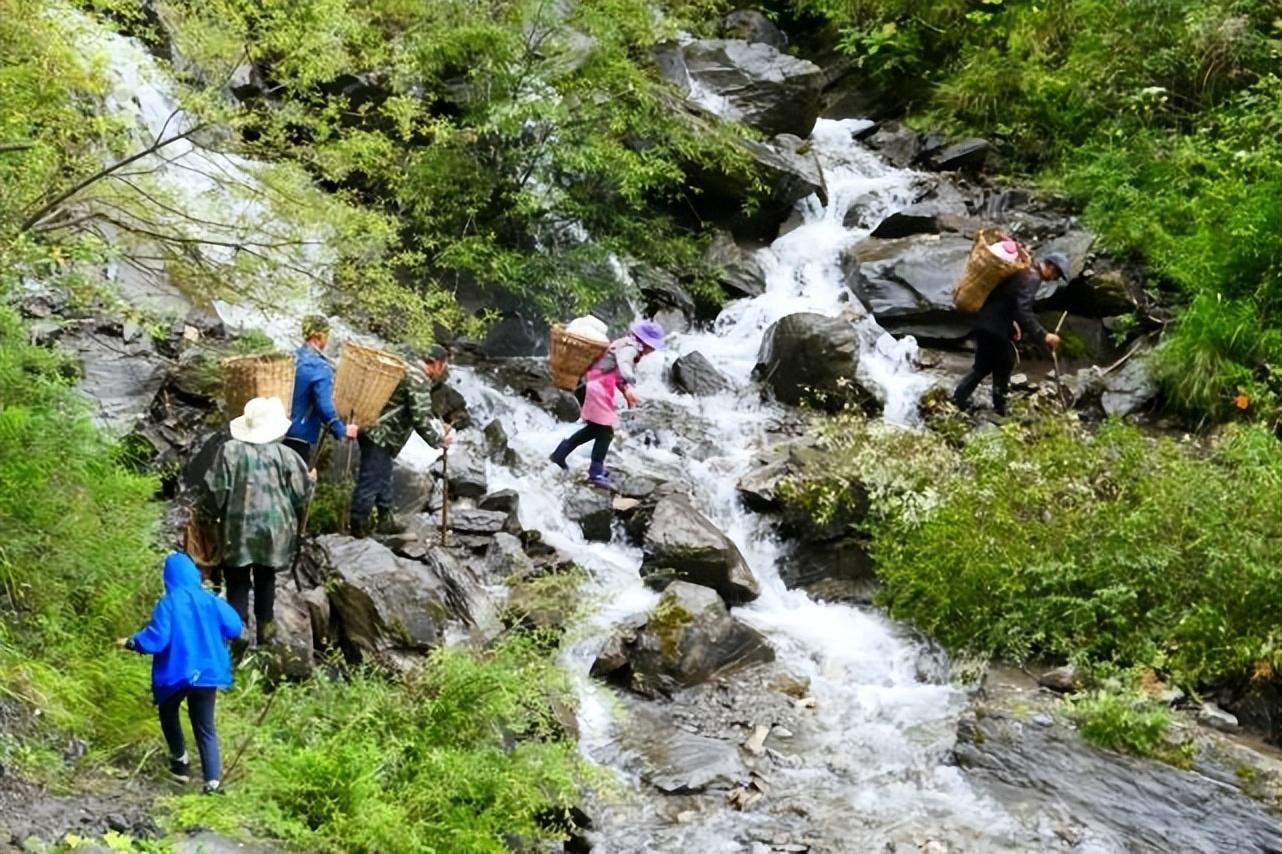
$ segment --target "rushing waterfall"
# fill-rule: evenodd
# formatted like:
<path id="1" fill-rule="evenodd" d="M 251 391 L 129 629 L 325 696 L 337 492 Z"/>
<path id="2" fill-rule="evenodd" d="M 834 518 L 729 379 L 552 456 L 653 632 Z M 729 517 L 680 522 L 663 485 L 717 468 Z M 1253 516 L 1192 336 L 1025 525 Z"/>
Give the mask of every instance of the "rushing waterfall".
<path id="1" fill-rule="evenodd" d="M 777 572 L 784 553 L 763 519 L 742 507 L 735 488 L 772 426 L 787 416 L 779 407 L 763 403 L 750 375 L 764 331 L 777 319 L 800 310 L 835 315 L 850 308 L 840 269 L 841 252 L 867 233 L 843 227 L 846 210 L 855 201 L 882 211 L 911 201 L 913 174 L 888 167 L 852 140 L 859 123 L 821 120 L 813 136 L 828 181 L 831 204 L 825 209 L 813 197 L 800 202 L 802 223 L 758 257 L 769 274 L 765 294 L 728 304 L 710 331 L 678 335 L 663 356 L 644 360 L 639 366 L 641 407 L 661 404 L 681 421 L 644 437 L 628 436 L 628 414 L 610 456 L 616 467 L 689 483 L 695 505 L 736 543 L 763 586 L 761 598 L 733 613 L 768 636 L 783 669 L 808 679 L 816 703 L 807 728 L 789 745 L 796 766 L 774 772 L 770 800 L 784 809 L 794 805 L 810 817 L 795 823 L 820 830 L 819 837 L 848 851 L 879 850 L 888 843 L 918 845 L 937 838 L 970 850 L 1053 847 L 1056 841 L 1026 828 L 972 789 L 947 757 L 964 697 L 953 686 L 925 683 L 916 671 L 921 648 L 875 610 L 813 601 L 803 591 L 786 589 Z M 524 522 L 591 571 L 592 581 L 584 596 L 598 608 L 565 661 L 580 676 L 582 740 L 588 757 L 607 760 L 617 755 L 616 735 L 630 724 L 612 701 L 611 690 L 588 679 L 587 670 L 611 624 L 652 606 L 659 598 L 639 580 L 640 551 L 618 536 L 609 544 L 587 542 L 563 510 L 565 498 L 585 487 L 545 460 L 568 426 L 528 403 L 500 393 L 475 375 L 461 371 L 457 380 L 481 421 L 499 417 L 522 461 L 514 470 L 491 464 L 490 486 L 518 490 Z M 603 851 L 744 851 L 741 830 L 753 817 L 724 808 L 699 812 L 681 824 L 655 817 L 643 803 L 622 808 L 600 823 Z M 911 338 L 895 341 L 866 316 L 859 319 L 863 378 L 879 387 L 888 421 L 912 422 L 918 396 L 935 379 L 911 367 L 917 346 Z M 663 381 L 667 366 L 679 356 L 698 349 L 737 384 L 733 391 L 709 398 L 674 394 Z"/>

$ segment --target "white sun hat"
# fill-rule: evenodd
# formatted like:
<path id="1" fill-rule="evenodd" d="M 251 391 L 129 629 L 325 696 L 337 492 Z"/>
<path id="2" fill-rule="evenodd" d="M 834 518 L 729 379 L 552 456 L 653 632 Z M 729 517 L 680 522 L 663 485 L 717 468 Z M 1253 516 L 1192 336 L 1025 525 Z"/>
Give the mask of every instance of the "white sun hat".
<path id="1" fill-rule="evenodd" d="M 230 421 L 230 430 L 232 437 L 238 440 L 254 444 L 267 444 L 281 439 L 286 433 L 291 424 L 280 399 L 276 397 L 260 397 L 249 400 L 245 405 L 244 414 Z"/>

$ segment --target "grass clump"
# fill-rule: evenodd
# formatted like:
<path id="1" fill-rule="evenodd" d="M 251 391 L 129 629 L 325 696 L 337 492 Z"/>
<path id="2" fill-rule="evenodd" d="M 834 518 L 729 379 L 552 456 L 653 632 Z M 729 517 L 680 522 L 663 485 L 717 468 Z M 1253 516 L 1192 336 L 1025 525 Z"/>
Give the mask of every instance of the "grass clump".
<path id="1" fill-rule="evenodd" d="M 185 797 L 176 802 L 170 822 L 176 826 L 203 825 L 241 836 L 246 830 L 311 851 L 396 852 L 500 852 L 564 838 L 566 827 L 558 820 L 575 802 L 587 772 L 554 707 L 568 692 L 565 678 L 536 640 L 517 632 L 486 653 L 449 648 L 435 651 L 424 664 L 394 684 L 376 673 L 362 673 L 345 682 L 316 681 L 279 687 L 269 715 L 257 730 L 250 723 L 266 699 L 253 685 L 227 704 L 225 746 L 248 741 L 243 774 L 229 781 L 226 798 Z"/>
<path id="2" fill-rule="evenodd" d="M 1115 692 L 1097 691 L 1074 698 L 1070 707 L 1072 716 L 1078 724 L 1081 735 L 1088 741 L 1100 747 L 1143 757 L 1156 758 L 1181 767 L 1190 767 L 1193 747 L 1190 743 L 1174 744 L 1167 738 L 1173 719 L 1171 711 L 1142 696 Z"/>

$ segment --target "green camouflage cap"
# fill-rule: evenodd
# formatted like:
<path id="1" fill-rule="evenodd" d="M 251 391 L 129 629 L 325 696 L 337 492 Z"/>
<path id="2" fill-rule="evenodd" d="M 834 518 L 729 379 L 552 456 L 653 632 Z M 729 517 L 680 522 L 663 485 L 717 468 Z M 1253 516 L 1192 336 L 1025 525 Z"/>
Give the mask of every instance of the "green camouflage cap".
<path id="1" fill-rule="evenodd" d="M 445 347 L 439 344 L 433 344 L 423 350 L 421 357 L 424 361 L 437 361 L 449 358 L 449 350 Z"/>
<path id="2" fill-rule="evenodd" d="M 304 316 L 302 323 L 302 332 L 304 339 L 320 334 L 327 334 L 330 330 L 330 324 L 328 318 L 323 315 L 315 314 Z"/>

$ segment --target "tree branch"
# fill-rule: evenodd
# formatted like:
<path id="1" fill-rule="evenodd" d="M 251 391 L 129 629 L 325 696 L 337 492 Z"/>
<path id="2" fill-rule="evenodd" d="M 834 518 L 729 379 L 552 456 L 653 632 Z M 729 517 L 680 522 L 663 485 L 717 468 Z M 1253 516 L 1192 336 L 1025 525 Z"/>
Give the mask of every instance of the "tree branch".
<path id="1" fill-rule="evenodd" d="M 158 151 L 171 143 L 185 139 L 204 127 L 204 124 L 197 124 L 186 131 L 164 140 L 158 140 L 151 145 L 86 177 L 66 190 L 58 194 L 50 201 L 42 206 L 24 220 L 19 229 L 23 232 L 31 230 L 45 217 L 65 202 L 96 182 L 137 161 Z"/>

